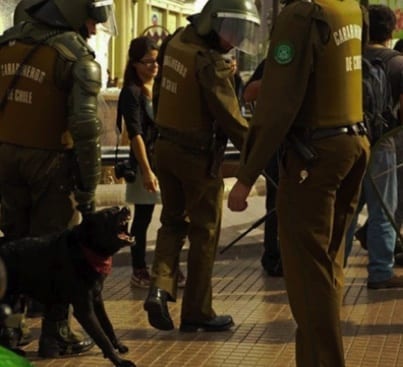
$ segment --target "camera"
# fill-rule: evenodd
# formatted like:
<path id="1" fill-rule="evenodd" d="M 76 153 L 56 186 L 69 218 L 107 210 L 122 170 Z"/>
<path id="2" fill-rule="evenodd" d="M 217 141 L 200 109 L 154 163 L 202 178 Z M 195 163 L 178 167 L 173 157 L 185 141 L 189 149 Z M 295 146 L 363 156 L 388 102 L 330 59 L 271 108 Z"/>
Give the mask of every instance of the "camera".
<path id="1" fill-rule="evenodd" d="M 126 182 L 131 183 L 135 181 L 136 177 L 136 171 L 131 165 L 129 160 L 123 160 L 123 161 L 116 163 L 114 168 L 114 172 L 117 179 L 124 178 Z"/>

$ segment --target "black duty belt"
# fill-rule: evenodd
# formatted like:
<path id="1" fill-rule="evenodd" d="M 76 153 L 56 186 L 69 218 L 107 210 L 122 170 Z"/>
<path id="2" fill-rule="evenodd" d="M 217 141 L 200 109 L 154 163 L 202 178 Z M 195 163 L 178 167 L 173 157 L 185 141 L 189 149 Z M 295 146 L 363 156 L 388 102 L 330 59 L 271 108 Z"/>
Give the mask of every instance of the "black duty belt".
<path id="1" fill-rule="evenodd" d="M 160 139 L 167 140 L 187 150 L 197 153 L 201 153 L 210 152 L 212 147 L 213 139 L 214 141 L 213 133 L 209 131 L 187 132 L 181 131 L 174 129 L 158 126 L 159 136 Z"/>
<path id="2" fill-rule="evenodd" d="M 296 127 L 291 130 L 298 136 L 302 137 L 306 139 L 315 140 L 323 139 L 345 134 L 350 135 L 367 135 L 367 130 L 363 122 L 359 122 L 354 124 L 337 127 L 329 128 L 321 128 L 313 129 L 300 127 Z"/>

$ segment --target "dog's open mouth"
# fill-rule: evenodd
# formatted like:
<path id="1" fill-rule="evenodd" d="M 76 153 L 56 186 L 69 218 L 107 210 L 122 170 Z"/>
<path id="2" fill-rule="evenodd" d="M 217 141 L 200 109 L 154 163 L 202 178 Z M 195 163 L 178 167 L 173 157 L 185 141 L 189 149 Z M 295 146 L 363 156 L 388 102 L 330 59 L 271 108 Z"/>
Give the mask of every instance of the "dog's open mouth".
<path id="1" fill-rule="evenodd" d="M 132 245 L 134 242 L 134 238 L 129 232 L 129 224 L 131 217 L 130 212 L 131 211 L 126 208 L 122 208 L 119 214 L 119 218 L 117 235 L 118 239 L 127 243 L 127 245 Z"/>

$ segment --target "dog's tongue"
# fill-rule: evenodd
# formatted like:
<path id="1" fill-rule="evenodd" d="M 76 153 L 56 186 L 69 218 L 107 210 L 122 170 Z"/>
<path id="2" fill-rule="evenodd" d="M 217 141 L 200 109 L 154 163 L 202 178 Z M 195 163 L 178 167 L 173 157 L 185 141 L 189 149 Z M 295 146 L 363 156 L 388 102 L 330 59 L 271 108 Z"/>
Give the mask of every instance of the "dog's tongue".
<path id="1" fill-rule="evenodd" d="M 112 267 L 112 257 L 102 257 L 98 255 L 93 251 L 85 246 L 81 246 L 81 248 L 86 259 L 96 272 L 102 274 L 106 275 L 110 274 Z"/>

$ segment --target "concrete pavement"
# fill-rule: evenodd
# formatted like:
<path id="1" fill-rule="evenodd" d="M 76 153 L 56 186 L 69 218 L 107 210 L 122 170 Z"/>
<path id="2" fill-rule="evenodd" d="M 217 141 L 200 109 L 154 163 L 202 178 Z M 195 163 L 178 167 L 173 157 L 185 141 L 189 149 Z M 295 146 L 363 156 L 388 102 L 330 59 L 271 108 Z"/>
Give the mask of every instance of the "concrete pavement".
<path id="1" fill-rule="evenodd" d="M 106 281 L 104 295 L 108 312 L 118 334 L 131 350 L 125 357 L 134 361 L 138 367 L 237 367 L 282 367 L 295 366 L 294 355 L 294 342 L 295 324 L 291 315 L 282 278 L 270 278 L 261 270 L 260 261 L 263 226 L 251 232 L 223 255 L 217 255 L 213 281 L 214 303 L 217 313 L 228 313 L 233 316 L 236 324 L 232 331 L 217 333 L 180 333 L 177 328 L 170 332 L 157 331 L 150 326 L 142 306 L 147 291 L 143 289 L 131 289 L 129 283 L 131 273 L 127 248 L 115 256 L 113 272 Z M 366 252 L 354 243 L 350 262 L 346 270 L 346 282 L 342 318 L 342 324 L 347 367 L 403 367 L 403 290 L 367 290 L 366 285 Z M 224 246 L 264 215 L 264 196 L 257 191 L 250 199 L 247 211 L 243 213 L 233 213 L 224 207 L 222 234 L 220 244 Z M 101 351 L 96 347 L 86 354 L 81 356 L 46 360 L 41 360 L 36 357 L 37 342 L 33 342 L 24 349 L 36 367 L 104 367 L 113 365 L 107 360 L 103 359 Z M 149 231 L 149 241 L 147 259 L 151 262 L 156 235 L 160 206 L 157 206 L 153 221 Z M 178 302 L 169 306 L 176 326 L 178 326 L 181 301 L 181 291 Z M 38 336 L 40 324 L 40 319 L 30 319 L 29 324 Z M 181 266 L 186 273 L 186 247 L 182 253 Z M 403 269 L 396 269 L 397 274 L 403 274 Z"/>

